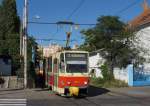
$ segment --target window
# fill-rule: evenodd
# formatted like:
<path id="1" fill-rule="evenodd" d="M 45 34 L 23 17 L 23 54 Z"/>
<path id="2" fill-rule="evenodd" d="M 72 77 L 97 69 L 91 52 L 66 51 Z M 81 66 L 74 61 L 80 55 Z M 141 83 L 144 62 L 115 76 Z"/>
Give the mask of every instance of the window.
<path id="1" fill-rule="evenodd" d="M 71 73 L 87 73 L 88 69 L 87 70 L 88 57 L 87 53 L 66 53 L 65 56 L 66 54 L 65 58 L 66 56 L 66 64 L 67 64 L 66 68 L 66 72 Z"/>
<path id="2" fill-rule="evenodd" d="M 64 58 L 64 54 L 63 52 L 60 56 L 60 65 L 59 63 L 60 67 L 60 72 L 64 73 L 65 71 L 65 63 Z"/>
<path id="3" fill-rule="evenodd" d="M 48 58 L 48 71 L 51 72 L 52 72 L 52 57 Z"/>
<path id="4" fill-rule="evenodd" d="M 59 59 L 55 58 L 53 64 L 54 62 L 53 67 L 53 71 L 56 73 L 58 70 L 58 60 Z"/>

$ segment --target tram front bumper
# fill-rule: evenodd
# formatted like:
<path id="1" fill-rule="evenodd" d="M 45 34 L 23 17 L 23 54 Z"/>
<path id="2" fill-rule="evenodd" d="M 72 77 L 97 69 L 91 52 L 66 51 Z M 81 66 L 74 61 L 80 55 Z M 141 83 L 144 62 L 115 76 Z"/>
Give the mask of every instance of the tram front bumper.
<path id="1" fill-rule="evenodd" d="M 65 89 L 64 93 L 65 95 L 76 96 L 83 95 L 87 95 L 88 91 L 88 86 L 84 86 L 86 87 L 65 87 L 64 91 Z"/>

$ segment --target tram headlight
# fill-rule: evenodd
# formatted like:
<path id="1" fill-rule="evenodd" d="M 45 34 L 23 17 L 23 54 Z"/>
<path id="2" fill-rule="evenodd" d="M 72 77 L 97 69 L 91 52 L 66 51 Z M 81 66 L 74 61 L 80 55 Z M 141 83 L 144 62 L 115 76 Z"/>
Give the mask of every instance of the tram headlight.
<path id="1" fill-rule="evenodd" d="M 86 81 L 84 81 L 84 84 L 87 85 L 89 83 Z"/>
<path id="2" fill-rule="evenodd" d="M 72 82 L 67 82 L 68 85 L 72 84 L 70 83 Z"/>

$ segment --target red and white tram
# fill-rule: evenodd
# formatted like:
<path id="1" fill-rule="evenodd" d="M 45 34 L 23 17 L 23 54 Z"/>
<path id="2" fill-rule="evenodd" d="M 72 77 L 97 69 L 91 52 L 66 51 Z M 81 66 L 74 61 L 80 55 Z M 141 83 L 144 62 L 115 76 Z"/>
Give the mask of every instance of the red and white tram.
<path id="1" fill-rule="evenodd" d="M 89 82 L 88 59 L 88 52 L 84 51 L 61 51 L 63 52 L 58 52 L 52 55 L 48 58 L 46 58 L 44 63 L 45 71 L 45 77 L 46 85 L 50 87 L 51 87 L 51 89 L 59 94 L 69 96 L 77 96 L 81 94 L 86 95 L 88 91 Z"/>

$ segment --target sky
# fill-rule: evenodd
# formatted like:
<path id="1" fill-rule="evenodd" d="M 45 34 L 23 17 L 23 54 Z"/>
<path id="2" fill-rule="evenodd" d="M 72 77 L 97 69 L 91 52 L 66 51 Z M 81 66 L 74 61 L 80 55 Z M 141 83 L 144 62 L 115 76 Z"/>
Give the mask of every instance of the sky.
<path id="1" fill-rule="evenodd" d="M 82 0 L 29 0 L 29 14 L 28 21 L 47 22 L 54 23 L 60 21 L 71 21 L 75 23 L 77 23 L 96 24 L 96 22 L 97 18 L 103 15 L 115 15 L 119 16 L 122 21 L 126 22 L 130 21 L 140 14 L 143 10 L 142 6 L 143 0 L 84 0 L 84 1 L 80 7 L 72 16 L 69 20 L 67 18 L 72 12 L 75 8 L 77 8 L 79 4 Z M 69 26 L 46 25 L 28 24 L 28 35 L 32 36 L 37 39 L 52 39 L 65 40 L 66 38 L 66 32 L 69 31 Z M 72 32 L 71 37 L 72 40 L 76 40 L 70 43 L 71 46 L 75 44 L 81 44 L 84 42 L 83 35 L 79 32 L 85 29 L 86 29 L 94 27 L 95 26 L 79 26 L 79 28 L 77 29 L 73 28 Z M 45 46 L 50 44 L 51 43 L 57 43 L 63 46 L 65 45 L 65 41 L 57 41 L 51 40 L 53 41 L 48 41 L 38 40 L 37 42 L 40 44 Z M 17 2 L 17 6 L 18 14 L 22 19 L 24 0 L 16 0 Z M 132 5 L 135 1 L 136 3 L 137 4 L 133 5 Z M 41 17 L 39 19 L 35 18 L 37 17 Z M 150 5 L 150 0 L 148 0 L 148 1 Z M 127 7 L 129 6 L 130 8 Z"/>

